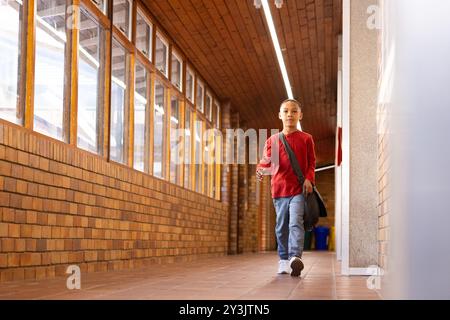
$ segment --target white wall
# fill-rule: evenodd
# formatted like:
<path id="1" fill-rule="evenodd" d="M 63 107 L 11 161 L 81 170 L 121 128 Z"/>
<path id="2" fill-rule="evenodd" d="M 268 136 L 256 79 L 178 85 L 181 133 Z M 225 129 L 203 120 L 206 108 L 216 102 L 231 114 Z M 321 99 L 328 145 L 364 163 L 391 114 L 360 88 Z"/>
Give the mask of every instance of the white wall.
<path id="1" fill-rule="evenodd" d="M 390 181 L 392 182 L 390 189 L 391 206 L 388 265 L 383 295 L 388 298 L 426 299 L 441 298 L 450 299 L 450 170 L 448 166 L 450 160 L 450 0 L 382 0 L 382 24 L 383 80 L 380 87 L 380 102 L 387 105 L 387 116 L 389 124 Z"/>

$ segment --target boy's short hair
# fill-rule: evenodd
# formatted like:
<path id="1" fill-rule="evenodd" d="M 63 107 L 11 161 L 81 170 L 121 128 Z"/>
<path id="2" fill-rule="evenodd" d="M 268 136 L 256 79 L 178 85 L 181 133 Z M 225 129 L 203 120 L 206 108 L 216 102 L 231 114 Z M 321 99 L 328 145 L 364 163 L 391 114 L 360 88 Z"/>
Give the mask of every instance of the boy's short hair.
<path id="1" fill-rule="evenodd" d="M 295 104 L 299 107 L 300 111 L 302 110 L 302 106 L 300 102 L 294 99 L 287 99 L 283 101 L 280 105 L 280 110 L 282 106 L 286 103 L 290 102 Z"/>

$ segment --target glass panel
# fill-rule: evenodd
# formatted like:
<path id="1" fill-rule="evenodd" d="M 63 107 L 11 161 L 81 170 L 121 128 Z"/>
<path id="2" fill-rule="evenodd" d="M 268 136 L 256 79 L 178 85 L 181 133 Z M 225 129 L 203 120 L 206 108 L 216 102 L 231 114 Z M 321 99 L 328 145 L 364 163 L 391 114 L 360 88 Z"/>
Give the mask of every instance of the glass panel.
<path id="1" fill-rule="evenodd" d="M 215 122 L 216 120 L 215 126 L 216 128 L 220 128 L 220 108 L 219 104 L 216 103 L 215 106 L 216 113 L 215 114 Z"/>
<path id="2" fill-rule="evenodd" d="M 185 157 L 184 162 L 185 162 L 184 177 L 184 186 L 187 188 L 191 189 L 191 162 L 192 164 L 191 157 L 191 142 L 192 136 L 191 131 L 192 133 L 191 126 L 191 110 L 190 108 L 186 106 L 185 109 L 185 122 L 184 129 L 185 136 L 184 153 Z"/>
<path id="3" fill-rule="evenodd" d="M 138 10 L 137 14 L 136 29 L 136 46 L 151 62 L 152 42 L 152 27 L 145 19 L 142 14 Z"/>
<path id="4" fill-rule="evenodd" d="M 200 120 L 196 120 L 195 125 L 195 146 L 194 144 L 195 150 L 195 191 L 200 192 L 202 191 L 201 180 L 201 175 L 202 153 L 202 144 L 203 126 L 203 122 Z"/>
<path id="5" fill-rule="evenodd" d="M 126 59 L 126 53 L 124 48 L 113 38 L 112 47 L 112 73 L 111 90 L 110 139 L 110 159 L 117 162 L 126 163 L 124 146 L 125 148 L 124 139 L 124 133 L 126 125 L 125 112 L 125 100 L 127 96 L 126 77 L 127 72 Z"/>
<path id="6" fill-rule="evenodd" d="M 200 110 L 203 114 L 204 110 L 204 90 L 203 83 L 200 81 L 198 81 L 197 86 L 197 92 L 196 101 L 197 109 Z"/>
<path id="7" fill-rule="evenodd" d="M 166 97 L 166 88 L 158 81 L 156 81 L 155 86 L 154 111 L 154 143 L 153 174 L 158 177 L 163 178 L 165 177 L 165 169 L 166 135 L 166 123 L 165 119 Z"/>
<path id="8" fill-rule="evenodd" d="M 22 32 L 22 6 L 18 2 L 12 1 L 0 2 L 0 81 L 0 117 L 14 123 L 19 124 L 23 124 L 23 113 L 18 105 L 20 76 L 19 70 L 20 54 L 21 56 L 20 40 Z"/>
<path id="9" fill-rule="evenodd" d="M 106 7 L 107 9 L 107 0 L 92 0 L 93 3 L 94 1 L 94 3 L 101 11 L 105 13 L 107 12 Z"/>
<path id="10" fill-rule="evenodd" d="M 113 21 L 115 26 L 119 29 L 130 39 L 131 37 L 131 23 L 130 25 L 131 17 L 131 0 L 113 0 Z"/>
<path id="11" fill-rule="evenodd" d="M 136 62 L 135 73 L 135 89 L 134 120 L 134 168 L 140 171 L 145 171 L 145 163 L 146 159 L 145 155 L 147 124 L 147 115 L 146 111 L 148 99 L 147 98 L 147 84 L 148 74 L 146 69 L 138 62 Z"/>
<path id="12" fill-rule="evenodd" d="M 212 121 L 212 98 L 210 94 L 208 93 L 207 92 L 206 99 L 206 116 L 209 121 Z"/>
<path id="13" fill-rule="evenodd" d="M 171 147 L 170 160 L 170 181 L 173 183 L 180 184 L 180 171 L 181 161 L 182 155 L 180 155 L 180 144 L 182 141 L 182 136 L 178 130 L 180 127 L 179 120 L 180 122 L 180 112 L 179 101 L 177 97 L 173 96 L 171 100 L 170 135 L 170 143 Z"/>
<path id="14" fill-rule="evenodd" d="M 194 103 L 194 77 L 192 72 L 188 69 L 187 68 L 186 79 L 186 95 L 187 99 L 193 103 Z"/>
<path id="15" fill-rule="evenodd" d="M 77 129 L 77 141 L 78 147 L 94 153 L 99 153 L 98 139 L 103 126 L 99 121 L 99 113 L 103 111 L 103 102 L 99 100 L 99 90 L 101 90 L 100 81 L 99 81 L 101 66 L 104 62 L 104 57 L 100 58 L 103 30 L 100 25 L 85 9 L 81 8 L 80 15 L 79 48 L 78 83 L 78 105 L 77 116 L 78 120 Z"/>
<path id="16" fill-rule="evenodd" d="M 172 63 L 171 82 L 179 89 L 177 90 L 182 91 L 182 64 L 181 59 L 179 59 L 176 55 L 172 54 Z"/>
<path id="17" fill-rule="evenodd" d="M 60 140 L 63 139 L 64 85 L 65 57 L 66 32 L 65 28 L 66 24 L 65 16 L 66 6 L 66 0 L 56 0 L 52 1 L 38 0 L 36 8 L 36 30 L 35 75 L 34 110 L 34 130 L 50 136 Z"/>
<path id="18" fill-rule="evenodd" d="M 209 179 L 210 161 L 210 150 L 211 146 L 210 142 L 210 138 L 209 133 L 204 139 L 204 147 L 203 158 L 204 168 L 203 172 L 204 178 L 204 188 L 203 192 L 206 196 L 207 195 L 209 194 L 210 186 Z"/>
<path id="19" fill-rule="evenodd" d="M 160 71 L 167 77 L 168 73 L 167 74 L 168 64 L 168 47 L 166 43 L 161 37 L 158 33 L 156 39 L 156 41 L 155 64 L 156 68 Z"/>
<path id="20" fill-rule="evenodd" d="M 211 173 L 212 177 L 212 183 L 210 195 L 211 197 L 215 198 L 216 188 L 216 169 L 217 171 L 216 158 L 217 138 L 214 134 L 213 140 L 214 142 L 213 149 L 211 153 L 213 158 L 212 159 Z"/>

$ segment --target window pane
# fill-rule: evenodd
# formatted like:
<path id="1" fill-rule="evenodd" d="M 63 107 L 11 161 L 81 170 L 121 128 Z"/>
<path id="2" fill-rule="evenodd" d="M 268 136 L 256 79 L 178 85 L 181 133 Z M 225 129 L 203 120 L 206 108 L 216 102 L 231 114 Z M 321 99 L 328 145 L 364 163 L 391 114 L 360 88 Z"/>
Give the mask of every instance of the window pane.
<path id="1" fill-rule="evenodd" d="M 176 55 L 172 54 L 172 64 L 171 81 L 178 89 L 178 90 L 182 91 L 182 63 L 181 61 Z"/>
<path id="2" fill-rule="evenodd" d="M 186 95 L 187 99 L 193 103 L 194 103 L 194 78 L 193 73 L 188 70 L 190 69 L 187 69 L 186 80 Z"/>
<path id="3" fill-rule="evenodd" d="M 107 9 L 106 11 L 107 4 L 107 0 L 92 0 L 97 7 L 103 12 L 106 13 Z"/>
<path id="4" fill-rule="evenodd" d="M 203 114 L 204 110 L 204 90 L 202 82 L 198 81 L 197 86 L 197 92 L 196 101 L 197 109 L 201 111 Z"/>
<path id="5" fill-rule="evenodd" d="M 203 172 L 204 178 L 204 188 L 203 193 L 207 195 L 209 194 L 209 190 L 210 186 L 209 180 L 210 154 L 209 154 L 211 146 L 210 144 L 209 135 L 203 139 L 204 141 L 204 149 L 203 158 L 204 168 Z"/>
<path id="6" fill-rule="evenodd" d="M 98 138 L 102 127 L 100 122 L 99 112 L 101 112 L 103 103 L 99 101 L 99 91 L 101 88 L 99 80 L 101 66 L 104 62 L 104 58 L 100 58 L 100 53 L 101 37 L 103 32 L 99 24 L 85 9 L 81 8 L 80 13 L 79 52 L 78 79 L 78 105 L 77 116 L 78 120 L 77 129 L 77 141 L 78 147 L 95 153 L 99 152 Z"/>
<path id="7" fill-rule="evenodd" d="M 131 16 L 131 2 L 128 0 L 113 0 L 113 21 L 115 26 L 119 29 L 130 39 L 131 37 L 131 28 L 130 24 Z"/>
<path id="8" fill-rule="evenodd" d="M 134 168 L 140 171 L 145 171 L 145 155 L 147 124 L 147 114 L 146 109 L 148 104 L 147 93 L 147 84 L 148 74 L 146 69 L 138 62 L 136 62 L 135 77 L 135 93 L 134 116 Z"/>
<path id="9" fill-rule="evenodd" d="M 154 111 L 154 141 L 153 174 L 158 177 L 165 178 L 165 168 L 166 136 L 166 123 L 165 118 L 166 98 L 165 100 L 166 91 L 165 87 L 158 81 L 156 81 L 155 86 Z"/>
<path id="10" fill-rule="evenodd" d="M 137 15 L 136 28 L 136 46 L 151 62 L 152 29 L 151 25 L 147 23 L 142 14 L 138 11 Z"/>
<path id="11" fill-rule="evenodd" d="M 22 20 L 22 6 L 18 3 L 14 1 L 8 1 L 5 3 L 0 3 L 0 73 L 0 117 L 14 123 L 19 124 L 23 124 L 23 113 L 18 105 L 20 76 L 19 71 L 19 64 L 21 52 L 20 48 L 20 44 Z"/>
<path id="12" fill-rule="evenodd" d="M 40 0 L 37 1 L 36 24 L 35 81 L 34 104 L 34 130 L 61 140 L 63 139 L 64 85 L 65 56 L 64 56 L 66 40 L 65 20 L 66 0 L 56 0 L 52 1 Z"/>
<path id="13" fill-rule="evenodd" d="M 168 48 L 165 42 L 164 42 L 159 34 L 158 33 L 156 39 L 155 62 L 156 68 L 160 71 L 167 77 L 168 61 Z"/>
<path id="14" fill-rule="evenodd" d="M 191 157 L 191 140 L 192 136 L 191 131 L 192 133 L 191 126 L 191 110 L 190 108 L 186 106 L 185 109 L 185 122 L 184 129 L 185 137 L 184 152 L 185 158 L 184 163 L 185 161 L 184 178 L 184 186 L 187 188 L 191 189 L 191 162 L 192 164 Z"/>
<path id="15" fill-rule="evenodd" d="M 203 126 L 202 128 L 203 122 L 200 120 L 196 120 L 195 125 L 195 180 L 195 191 L 200 192 L 202 191 L 201 187 L 201 173 L 202 153 L 202 144 Z"/>
<path id="16" fill-rule="evenodd" d="M 220 128 L 220 108 L 219 104 L 216 103 L 215 106 L 216 113 L 215 116 L 215 122 L 216 120 L 215 126 L 216 128 Z"/>
<path id="17" fill-rule="evenodd" d="M 206 99 L 206 116 L 209 121 L 212 121 L 212 98 L 210 94 L 208 93 L 207 92 Z"/>
<path id="18" fill-rule="evenodd" d="M 124 163 L 126 162 L 124 151 L 124 132 L 126 124 L 125 113 L 125 100 L 127 96 L 126 77 L 127 72 L 126 68 L 126 53 L 124 48 L 113 38 L 112 47 L 112 73 L 111 90 L 110 139 L 110 159 L 117 162 Z"/>
<path id="19" fill-rule="evenodd" d="M 177 97 L 173 96 L 171 99 L 170 133 L 170 151 L 171 149 L 170 158 L 170 181 L 173 183 L 180 184 L 180 172 L 181 160 L 182 154 L 180 157 L 180 144 L 182 141 L 182 136 L 178 130 L 180 127 L 179 123 L 180 119 L 180 112 L 179 101 Z"/>

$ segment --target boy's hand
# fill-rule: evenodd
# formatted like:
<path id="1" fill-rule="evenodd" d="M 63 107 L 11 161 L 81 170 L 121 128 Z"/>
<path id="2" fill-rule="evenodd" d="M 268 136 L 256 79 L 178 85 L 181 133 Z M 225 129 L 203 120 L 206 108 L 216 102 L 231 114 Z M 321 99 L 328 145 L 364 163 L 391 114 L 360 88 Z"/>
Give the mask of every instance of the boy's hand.
<path id="1" fill-rule="evenodd" d="M 313 192 L 313 187 L 311 182 L 307 179 L 305 179 L 303 187 L 303 191 L 305 196 Z"/>
<path id="2" fill-rule="evenodd" d="M 263 172 L 265 171 L 261 168 L 259 168 L 258 170 L 257 168 L 256 175 L 258 181 L 262 181 L 264 176 Z"/>

